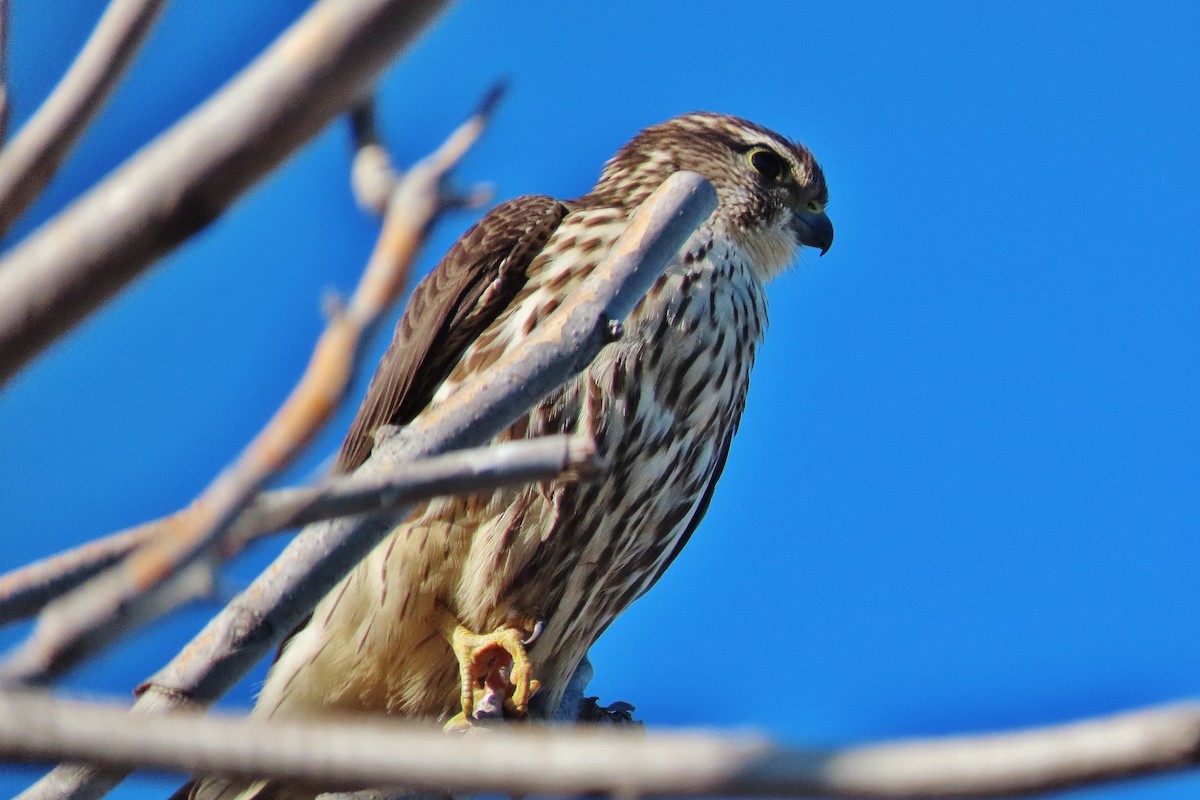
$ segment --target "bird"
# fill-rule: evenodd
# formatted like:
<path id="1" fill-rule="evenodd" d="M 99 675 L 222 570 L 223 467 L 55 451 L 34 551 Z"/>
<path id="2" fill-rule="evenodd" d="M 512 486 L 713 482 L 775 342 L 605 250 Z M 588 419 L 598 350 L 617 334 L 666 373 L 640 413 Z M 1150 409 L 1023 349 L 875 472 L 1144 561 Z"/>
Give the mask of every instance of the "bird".
<path id="1" fill-rule="evenodd" d="M 521 342 L 600 266 L 638 206 L 671 174 L 688 169 L 706 178 L 716 190 L 718 204 L 622 323 L 620 334 L 579 374 L 545 398 L 495 439 L 505 442 L 563 433 L 590 437 L 606 467 L 598 477 L 564 478 L 421 503 L 396 523 L 392 531 L 323 599 L 277 654 L 251 716 L 258 718 L 311 717 L 348 711 L 440 720 L 455 730 L 475 725 L 482 703 L 500 701 L 508 717 L 554 712 L 577 665 L 607 626 L 659 579 L 692 535 L 710 503 L 746 403 L 751 369 L 767 326 L 766 285 L 796 263 L 802 246 L 826 252 L 834 241 L 824 174 L 808 148 L 746 119 L 714 112 L 691 112 L 641 130 L 605 164 L 593 189 L 574 200 L 527 195 L 499 204 L 464 234 L 415 289 L 337 456 L 335 473 L 350 473 L 369 458 L 378 431 L 410 423 Z M 193 798 L 307 797 L 314 791 L 265 781 L 247 784 L 210 777 L 195 784 Z"/>

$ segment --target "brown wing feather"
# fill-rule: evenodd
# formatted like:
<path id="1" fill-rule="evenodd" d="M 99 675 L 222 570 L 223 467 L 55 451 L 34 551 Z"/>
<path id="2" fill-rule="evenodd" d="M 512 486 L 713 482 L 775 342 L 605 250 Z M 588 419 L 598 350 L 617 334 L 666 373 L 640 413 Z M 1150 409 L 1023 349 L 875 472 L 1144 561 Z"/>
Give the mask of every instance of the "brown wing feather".
<path id="1" fill-rule="evenodd" d="M 351 472 L 369 457 L 375 431 L 382 425 L 402 425 L 411 421 L 427 404 L 470 343 L 498 316 L 525 283 L 527 268 L 569 210 L 563 203 L 546 196 L 522 196 L 497 206 L 458 240 L 437 266 L 414 291 L 338 455 L 334 472 Z"/>

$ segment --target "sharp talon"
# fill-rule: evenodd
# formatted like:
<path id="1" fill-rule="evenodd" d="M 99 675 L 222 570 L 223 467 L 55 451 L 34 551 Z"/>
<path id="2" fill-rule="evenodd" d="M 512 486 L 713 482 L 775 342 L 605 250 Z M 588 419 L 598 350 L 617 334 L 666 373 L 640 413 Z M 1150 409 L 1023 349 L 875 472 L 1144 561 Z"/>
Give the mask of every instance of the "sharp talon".
<path id="1" fill-rule="evenodd" d="M 467 629 L 447 610 L 438 608 L 438 622 L 443 634 L 454 652 L 459 665 L 461 713 L 446 724 L 445 729 L 450 732 L 471 726 L 474 722 L 503 716 L 503 709 L 520 716 L 526 714 L 529 700 L 541 685 L 532 676 L 532 665 L 526 652 L 524 637 L 529 635 L 527 626 L 505 625 L 488 634 L 477 634 Z M 534 626 L 533 639 L 541 632 L 539 624 Z"/>
<path id="2" fill-rule="evenodd" d="M 545 620 L 538 619 L 535 623 L 533 629 L 526 638 L 522 640 L 522 644 L 528 647 L 534 644 L 541 634 L 545 625 Z"/>

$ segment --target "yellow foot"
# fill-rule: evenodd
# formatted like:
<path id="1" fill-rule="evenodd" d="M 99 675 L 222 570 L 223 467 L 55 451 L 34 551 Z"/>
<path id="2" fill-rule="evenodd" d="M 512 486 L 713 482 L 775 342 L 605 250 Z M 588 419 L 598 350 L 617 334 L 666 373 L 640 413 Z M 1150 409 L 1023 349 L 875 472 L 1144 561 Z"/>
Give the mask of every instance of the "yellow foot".
<path id="1" fill-rule="evenodd" d="M 445 725 L 446 731 L 460 731 L 470 728 L 476 719 L 485 716 L 501 716 L 504 710 L 519 717 L 526 713 L 529 700 L 541 685 L 532 675 L 532 667 L 526 651 L 530 632 L 514 625 L 505 625 L 488 634 L 477 634 L 462 626 L 454 615 L 444 609 L 438 608 L 439 627 L 455 653 L 459 666 L 462 711 Z"/>

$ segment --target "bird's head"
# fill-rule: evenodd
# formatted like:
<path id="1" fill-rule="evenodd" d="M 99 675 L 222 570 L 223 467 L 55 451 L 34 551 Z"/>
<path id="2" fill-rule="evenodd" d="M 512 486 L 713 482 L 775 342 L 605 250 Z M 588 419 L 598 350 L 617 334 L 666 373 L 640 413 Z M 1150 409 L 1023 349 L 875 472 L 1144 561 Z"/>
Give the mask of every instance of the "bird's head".
<path id="1" fill-rule="evenodd" d="M 674 171 L 694 170 L 713 184 L 720 200 L 711 222 L 715 230 L 730 237 L 750 255 L 765 282 L 795 261 L 800 246 L 812 246 L 826 253 L 833 241 L 833 229 L 825 210 L 828 194 L 823 172 L 808 149 L 754 123 L 732 116 L 707 112 L 692 112 L 642 130 L 609 161 L 589 199 L 606 204 L 638 205 Z"/>

